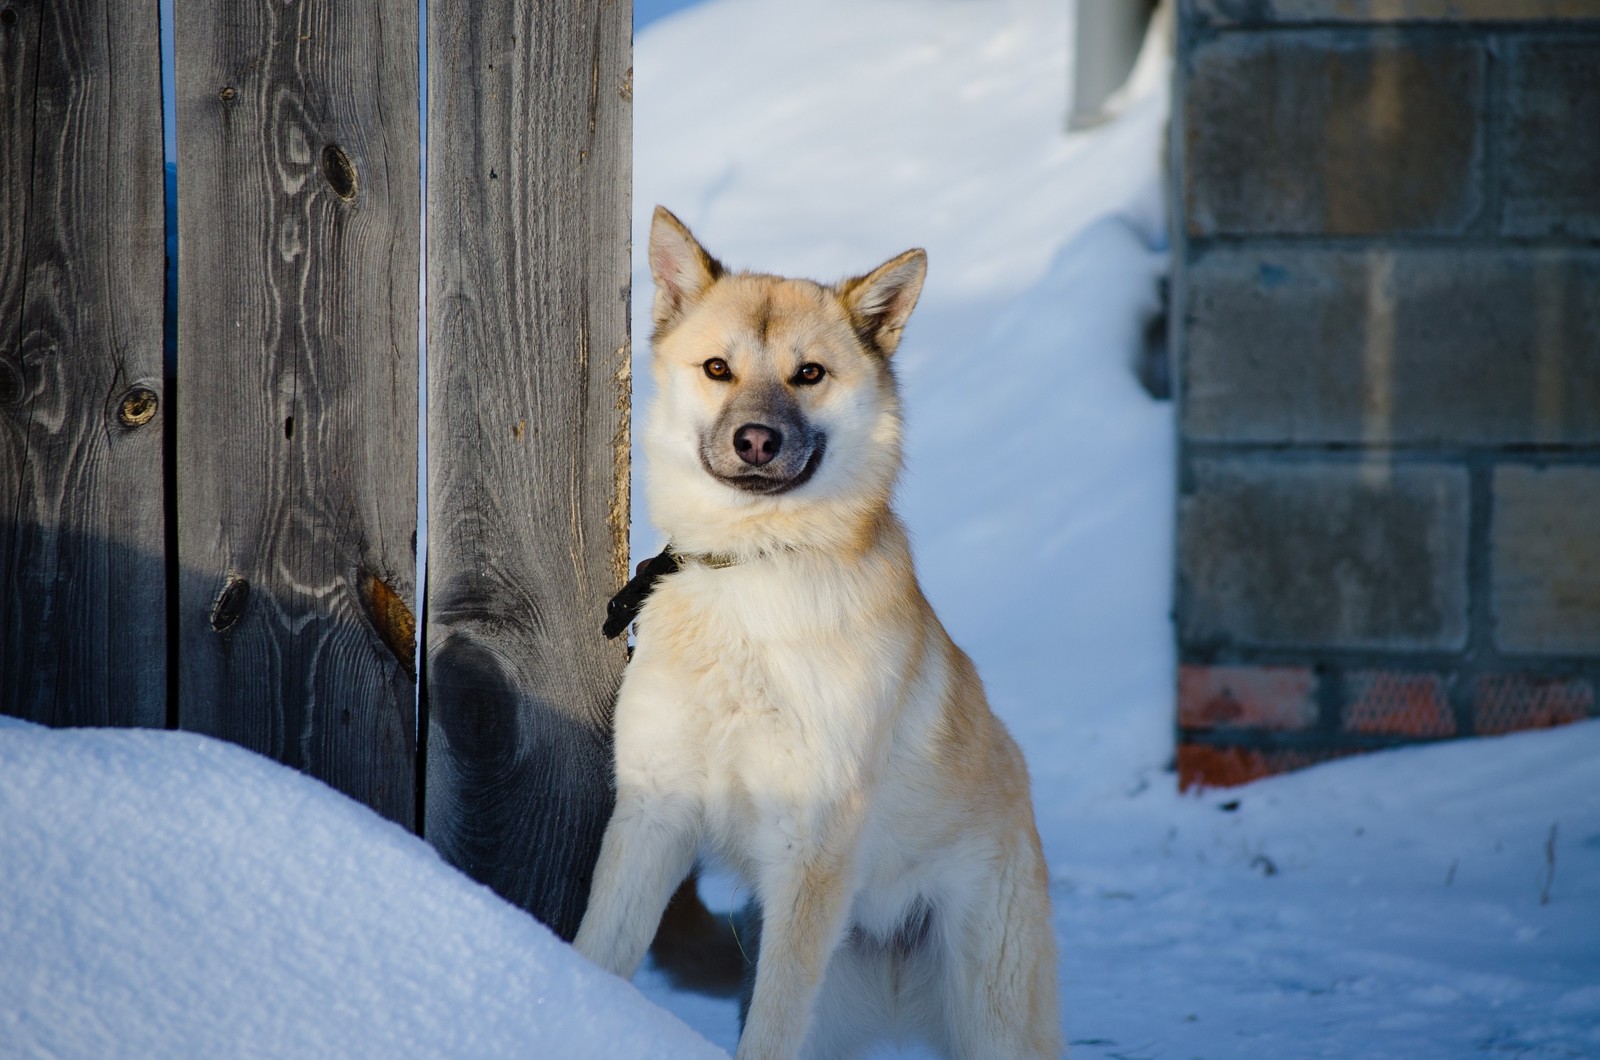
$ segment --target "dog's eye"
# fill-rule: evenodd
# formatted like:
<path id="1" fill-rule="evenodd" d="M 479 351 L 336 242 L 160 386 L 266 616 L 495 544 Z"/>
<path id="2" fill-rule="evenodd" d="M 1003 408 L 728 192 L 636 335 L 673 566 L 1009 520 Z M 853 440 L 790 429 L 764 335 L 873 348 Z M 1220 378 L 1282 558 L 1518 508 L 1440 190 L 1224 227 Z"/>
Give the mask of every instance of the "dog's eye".
<path id="1" fill-rule="evenodd" d="M 721 358 L 712 358 L 703 363 L 703 369 L 706 375 L 713 380 L 722 381 L 729 381 L 732 377 L 731 369 L 725 360 Z"/>
<path id="2" fill-rule="evenodd" d="M 804 385 L 814 385 L 822 380 L 826 374 L 826 369 L 818 363 L 807 363 L 800 366 L 795 375 L 794 382 Z"/>

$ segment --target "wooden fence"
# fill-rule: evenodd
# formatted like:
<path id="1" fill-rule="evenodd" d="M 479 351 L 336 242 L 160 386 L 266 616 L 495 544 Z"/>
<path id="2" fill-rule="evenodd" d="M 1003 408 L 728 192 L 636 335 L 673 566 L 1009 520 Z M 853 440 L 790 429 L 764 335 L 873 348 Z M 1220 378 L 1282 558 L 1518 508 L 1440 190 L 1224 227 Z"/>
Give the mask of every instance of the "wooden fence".
<path id="1" fill-rule="evenodd" d="M 156 0 L 0 0 L 0 712 L 56 725 L 172 726 L 232 740 L 317 777 L 425 836 L 450 860 L 570 936 L 577 924 L 609 804 L 609 708 L 624 657 L 597 634 L 604 603 L 626 571 L 631 6 L 615 0 L 430 0 L 428 41 L 427 202 L 421 202 L 418 8 L 411 2 L 174 0 L 178 161 L 175 370 L 164 362 L 164 230 L 159 27 Z M 426 214 L 429 567 L 423 616 L 417 622 L 418 297 Z M 421 717 L 414 656 L 421 635 Z"/>

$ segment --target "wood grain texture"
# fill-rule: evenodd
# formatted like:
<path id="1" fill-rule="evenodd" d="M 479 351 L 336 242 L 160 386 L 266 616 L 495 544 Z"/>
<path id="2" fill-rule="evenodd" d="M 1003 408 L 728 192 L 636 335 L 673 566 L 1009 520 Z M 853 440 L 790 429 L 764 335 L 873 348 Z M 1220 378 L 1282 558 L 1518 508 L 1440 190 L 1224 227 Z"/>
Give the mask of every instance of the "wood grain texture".
<path id="1" fill-rule="evenodd" d="M 429 20 L 429 577 L 425 634 L 427 733 L 425 835 L 451 861 L 570 938 L 580 921 L 611 800 L 610 718 L 624 650 L 599 635 L 605 603 L 625 578 L 627 533 L 629 206 L 631 171 L 631 6 L 621 0 L 431 0 Z"/>
<path id="2" fill-rule="evenodd" d="M 0 712 L 52 724 L 163 726 L 166 718 L 162 361 L 163 229 L 159 29 L 156 0 L 8 0 L 0 8 Z"/>
<path id="3" fill-rule="evenodd" d="M 383 1 L 175 2 L 179 171 L 179 392 L 180 726 L 229 739 L 307 772 L 403 824 L 415 814 L 415 711 L 411 657 L 408 609 L 415 593 L 419 140 L 416 6 Z"/>

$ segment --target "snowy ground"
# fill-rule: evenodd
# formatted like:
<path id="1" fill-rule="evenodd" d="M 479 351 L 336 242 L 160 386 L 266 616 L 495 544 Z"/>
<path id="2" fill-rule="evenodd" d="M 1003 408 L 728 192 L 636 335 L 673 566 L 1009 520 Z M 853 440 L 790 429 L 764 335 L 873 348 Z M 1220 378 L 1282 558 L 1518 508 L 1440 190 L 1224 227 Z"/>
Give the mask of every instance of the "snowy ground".
<path id="1" fill-rule="evenodd" d="M 636 246 L 655 202 L 670 205 L 729 264 L 830 278 L 865 269 L 914 244 L 929 249 L 930 279 L 899 355 L 910 425 L 910 469 L 901 495 L 926 587 L 955 636 L 978 659 L 995 705 L 1028 752 L 1054 893 L 1068 1036 L 1076 1058 L 1600 1057 L 1600 724 L 1351 759 L 1232 791 L 1180 798 L 1170 771 L 1173 668 L 1169 604 L 1173 480 L 1171 407 L 1145 398 L 1130 371 L 1166 254 L 1157 173 L 1166 102 L 1156 82 L 1110 127 L 1065 137 L 1071 4 L 1028 0 L 711 0 L 644 29 L 636 45 Z M 583 962 L 527 918 L 443 866 L 424 844 L 311 781 L 233 748 L 187 734 L 41 730 L 0 720 L 0 1055 L 693 1056 L 708 1052 L 682 1025 Z M 721 1047 L 735 1044 L 733 1005 L 670 992 L 648 967 L 638 985 Z M 640 555 L 659 547 L 641 508 L 634 541 Z M 713 904 L 734 901 L 730 882 L 715 879 Z"/>

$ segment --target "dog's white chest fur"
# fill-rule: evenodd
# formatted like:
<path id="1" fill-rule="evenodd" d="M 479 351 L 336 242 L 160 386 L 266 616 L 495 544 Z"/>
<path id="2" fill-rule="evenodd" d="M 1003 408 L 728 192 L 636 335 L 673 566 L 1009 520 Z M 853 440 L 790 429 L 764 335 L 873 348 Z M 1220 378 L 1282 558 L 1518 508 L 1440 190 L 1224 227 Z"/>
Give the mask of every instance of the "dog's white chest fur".
<path id="1" fill-rule="evenodd" d="M 618 732 L 635 728 L 647 740 L 658 740 L 661 757 L 682 756 L 683 761 L 658 760 L 660 779 L 698 777 L 709 845 L 747 875 L 759 875 L 761 864 L 785 856 L 795 843 L 809 841 L 837 801 L 872 783 L 887 765 L 889 713 L 896 708 L 893 692 L 911 647 L 875 624 L 870 608 L 853 601 L 850 582 L 812 562 L 786 559 L 720 569 L 690 567 L 671 578 L 641 622 L 641 641 L 628 678 L 681 687 L 685 695 L 671 710 L 679 717 L 618 718 Z"/>

